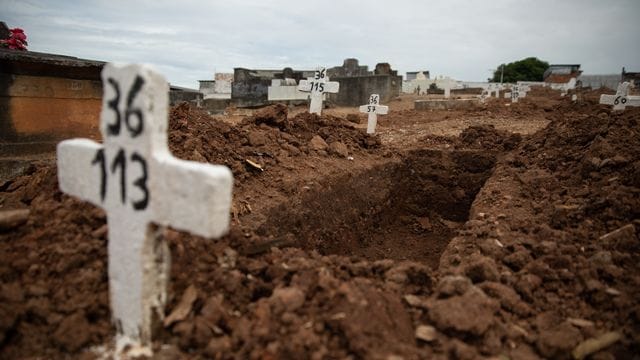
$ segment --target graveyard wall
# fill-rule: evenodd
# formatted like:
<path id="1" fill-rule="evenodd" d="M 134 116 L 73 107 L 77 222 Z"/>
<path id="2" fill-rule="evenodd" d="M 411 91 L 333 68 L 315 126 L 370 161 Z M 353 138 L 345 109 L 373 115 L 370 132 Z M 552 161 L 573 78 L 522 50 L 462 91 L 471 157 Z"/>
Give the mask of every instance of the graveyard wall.
<path id="1" fill-rule="evenodd" d="M 203 99 L 203 95 L 200 91 L 196 90 L 177 87 L 171 86 L 169 93 L 169 105 L 173 106 L 182 102 L 189 102 L 194 104 L 199 107 Z"/>
<path id="2" fill-rule="evenodd" d="M 381 103 L 387 103 L 400 94 L 402 83 L 402 77 L 395 75 L 370 75 L 368 76 L 342 77 L 334 77 L 329 80 L 336 81 L 340 83 L 339 93 L 335 94 L 328 94 L 327 99 L 334 104 L 342 106 L 359 106 L 367 103 L 371 94 L 379 94 Z"/>
<path id="3" fill-rule="evenodd" d="M 581 82 L 582 87 L 589 87 L 593 89 L 598 89 L 604 87 L 615 90 L 620 82 L 622 78 L 620 74 L 601 75 L 587 75 L 581 74 L 577 79 L 577 81 Z"/>
<path id="4" fill-rule="evenodd" d="M 53 151 L 58 141 L 73 137 L 83 137 L 99 139 L 99 116 L 101 107 L 102 89 L 100 78 L 100 72 L 104 63 L 63 56 L 30 52 L 22 52 L 0 49 L 0 156 L 8 157 Z"/>

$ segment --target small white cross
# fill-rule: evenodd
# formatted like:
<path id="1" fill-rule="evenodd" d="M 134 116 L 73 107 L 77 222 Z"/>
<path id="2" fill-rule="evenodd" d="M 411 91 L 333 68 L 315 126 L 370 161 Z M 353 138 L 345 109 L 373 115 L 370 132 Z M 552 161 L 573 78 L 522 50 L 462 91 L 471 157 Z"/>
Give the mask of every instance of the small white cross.
<path id="1" fill-rule="evenodd" d="M 369 104 L 360 106 L 359 109 L 360 112 L 368 114 L 367 134 L 374 134 L 377 123 L 377 114 L 383 115 L 388 113 L 388 106 L 380 105 L 379 100 L 380 98 L 378 94 L 371 94 L 369 100 Z"/>
<path id="2" fill-rule="evenodd" d="M 629 82 L 625 82 L 619 84 L 615 95 L 608 95 L 602 94 L 599 102 L 600 104 L 613 105 L 613 110 L 624 110 L 626 106 L 639 107 L 640 105 L 640 96 L 634 96 L 628 95 L 629 91 L 630 84 Z"/>
<path id="3" fill-rule="evenodd" d="M 443 86 L 444 92 L 444 97 L 446 98 L 450 98 L 451 90 L 452 88 L 455 84 L 456 83 L 448 79 L 444 82 Z"/>
<path id="4" fill-rule="evenodd" d="M 330 82 L 326 73 L 326 68 L 322 67 L 317 68 L 313 77 L 306 80 L 301 80 L 298 86 L 298 91 L 310 92 L 310 108 L 309 112 L 312 113 L 321 114 L 323 101 L 325 93 L 337 93 L 339 90 L 339 82 Z"/>
<path id="5" fill-rule="evenodd" d="M 490 97 L 491 95 L 491 90 L 489 89 L 483 89 L 480 96 L 480 101 L 483 103 L 485 103 L 486 99 Z"/>
<path id="6" fill-rule="evenodd" d="M 511 97 L 512 103 L 517 103 L 520 96 L 519 90 L 519 86 L 518 85 L 514 85 L 511 89 Z"/>
<path id="7" fill-rule="evenodd" d="M 100 121 L 100 128 L 104 144 L 85 139 L 66 140 L 57 145 L 58 181 L 62 191 L 102 207 L 107 212 L 108 234 L 108 272 L 113 321 L 116 327 L 118 352 L 127 345 L 142 354 L 150 354 L 152 318 L 163 319 L 170 258 L 168 248 L 152 230 L 151 223 L 172 227 L 206 237 L 220 237 L 228 231 L 233 179 L 231 171 L 227 167 L 180 160 L 171 155 L 167 145 L 167 128 L 168 82 L 148 67 L 137 65 L 122 66 L 107 64 L 102 71 L 104 91 Z"/>

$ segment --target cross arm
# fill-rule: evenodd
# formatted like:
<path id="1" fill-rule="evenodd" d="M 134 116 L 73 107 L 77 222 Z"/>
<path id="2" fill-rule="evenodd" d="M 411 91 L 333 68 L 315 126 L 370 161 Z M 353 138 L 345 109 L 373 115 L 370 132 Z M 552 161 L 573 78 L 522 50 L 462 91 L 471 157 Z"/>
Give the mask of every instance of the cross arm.
<path id="1" fill-rule="evenodd" d="M 301 79 L 297 88 L 299 91 L 310 92 L 311 90 L 311 85 L 309 81 L 307 80 Z"/>
<path id="2" fill-rule="evenodd" d="M 97 142 L 87 139 L 73 139 L 60 142 L 57 146 L 57 173 L 60 190 L 64 192 L 86 201 L 90 202 L 95 205 L 101 205 L 101 190 L 100 177 L 101 171 L 100 166 L 104 166 L 104 159 L 103 146 Z"/>
<path id="3" fill-rule="evenodd" d="M 359 111 L 363 113 L 373 113 L 377 114 L 384 115 L 388 113 L 388 106 L 382 105 L 363 105 L 359 107 Z"/>
<path id="4" fill-rule="evenodd" d="M 232 197 L 233 177 L 231 171 L 225 166 L 200 163 L 178 159 L 168 154 L 154 156 L 159 175 L 157 175 L 151 185 L 156 188 L 152 190 L 156 195 L 153 201 L 153 221 L 163 225 L 170 226 L 180 230 L 188 231 L 200 236 L 216 238 L 225 234 L 228 230 Z"/>
<path id="5" fill-rule="evenodd" d="M 338 93 L 339 91 L 339 87 L 340 83 L 336 81 L 330 81 L 325 83 L 325 87 L 324 92 L 333 93 Z"/>

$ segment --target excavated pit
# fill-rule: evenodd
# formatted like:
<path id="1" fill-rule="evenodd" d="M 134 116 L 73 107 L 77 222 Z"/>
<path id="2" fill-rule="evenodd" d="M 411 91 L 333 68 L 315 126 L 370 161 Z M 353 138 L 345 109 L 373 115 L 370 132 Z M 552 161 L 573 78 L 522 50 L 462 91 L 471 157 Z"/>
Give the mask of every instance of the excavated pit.
<path id="1" fill-rule="evenodd" d="M 308 250 L 315 250 L 325 255 L 334 254 L 361 257 L 371 260 L 388 259 L 422 261 L 435 268 L 438 264 L 440 256 L 451 239 L 468 218 L 469 210 L 478 192 L 491 173 L 496 161 L 495 154 L 485 151 L 463 150 L 457 151 L 419 150 L 408 153 L 401 161 L 395 161 L 363 172 L 358 175 L 320 180 L 319 188 L 326 190 L 318 192 L 311 188 L 302 196 L 272 210 L 267 222 L 257 231 L 263 235 L 268 234 L 290 241 L 296 246 Z"/>

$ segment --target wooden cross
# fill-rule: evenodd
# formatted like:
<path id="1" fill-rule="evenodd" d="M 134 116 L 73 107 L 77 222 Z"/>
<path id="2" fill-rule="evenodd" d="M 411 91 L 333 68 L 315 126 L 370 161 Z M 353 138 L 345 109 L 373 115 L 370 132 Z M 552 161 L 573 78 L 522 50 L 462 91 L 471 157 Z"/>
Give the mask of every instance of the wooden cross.
<path id="1" fill-rule="evenodd" d="M 629 91 L 630 83 L 628 82 L 624 82 L 619 84 L 615 95 L 610 95 L 602 94 L 599 101 L 600 104 L 613 105 L 613 111 L 621 110 L 623 111 L 627 106 L 638 107 L 640 106 L 640 96 L 632 96 L 628 95 Z"/>
<path id="2" fill-rule="evenodd" d="M 205 237 L 219 237 L 228 232 L 233 180 L 232 174 L 228 167 L 180 160 L 171 155 L 167 145 L 167 129 L 168 83 L 164 78 L 147 67 L 138 65 L 119 66 L 107 63 L 102 72 L 104 91 L 100 123 L 103 145 L 87 139 L 74 139 L 61 142 L 57 147 L 58 181 L 62 191 L 101 207 L 106 210 L 108 229 L 108 271 L 112 314 L 117 333 L 117 352 L 128 345 L 142 354 L 150 354 L 152 319 L 163 319 L 170 257 L 167 245 L 160 241 L 151 223 L 171 227 Z"/>
<path id="3" fill-rule="evenodd" d="M 306 80 L 301 80 L 298 86 L 298 91 L 310 92 L 310 108 L 309 112 L 312 113 L 321 114 L 323 106 L 324 93 L 337 93 L 339 90 L 339 82 L 330 82 L 326 73 L 326 68 L 322 67 L 317 68 L 313 77 Z"/>
<path id="4" fill-rule="evenodd" d="M 363 113 L 367 113 L 368 117 L 367 134 L 374 134 L 377 122 L 377 114 L 383 115 L 388 113 L 388 106 L 380 105 L 379 100 L 380 98 L 378 94 L 371 94 L 369 100 L 369 104 L 360 106 L 359 111 Z"/>

